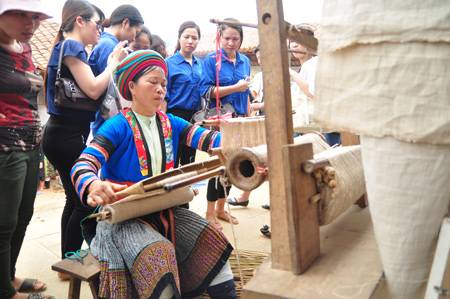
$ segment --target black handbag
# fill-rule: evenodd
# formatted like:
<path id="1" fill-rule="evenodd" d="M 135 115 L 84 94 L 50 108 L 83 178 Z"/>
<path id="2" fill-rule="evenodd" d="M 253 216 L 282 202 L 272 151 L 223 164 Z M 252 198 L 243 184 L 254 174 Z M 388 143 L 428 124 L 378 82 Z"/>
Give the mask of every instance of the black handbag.
<path id="1" fill-rule="evenodd" d="M 201 97 L 201 110 L 200 110 L 193 115 L 191 119 L 191 123 L 200 123 L 206 120 L 213 118 L 217 116 L 217 111 L 216 107 L 209 107 L 211 101 L 210 96 L 211 91 L 215 88 L 210 88 L 205 95 Z M 222 104 L 219 110 L 220 114 L 220 115 L 224 115 L 228 113 L 231 113 L 234 118 L 236 116 L 236 112 L 232 104 L 231 103 L 227 103 L 223 105 Z"/>
<path id="2" fill-rule="evenodd" d="M 74 79 L 61 77 L 61 73 L 62 59 L 65 41 L 63 41 L 61 46 L 56 77 L 55 84 L 55 91 L 54 102 L 55 106 L 59 108 L 72 109 L 93 112 L 97 111 L 100 107 L 101 101 L 97 101 L 90 98 L 81 90 L 77 84 Z"/>

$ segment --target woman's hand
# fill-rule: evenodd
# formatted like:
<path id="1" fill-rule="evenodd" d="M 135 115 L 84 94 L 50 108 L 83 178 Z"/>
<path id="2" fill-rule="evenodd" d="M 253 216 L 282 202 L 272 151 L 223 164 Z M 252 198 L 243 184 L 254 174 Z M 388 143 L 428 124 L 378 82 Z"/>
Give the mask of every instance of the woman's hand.
<path id="1" fill-rule="evenodd" d="M 240 79 L 235 85 L 236 91 L 239 92 L 243 92 L 247 90 L 249 88 L 250 82 L 248 79 Z"/>
<path id="2" fill-rule="evenodd" d="M 128 45 L 128 41 L 125 41 L 127 40 L 119 42 L 119 43 L 115 48 L 111 54 L 111 58 L 110 62 L 116 65 L 122 61 L 129 53 L 129 49 L 125 47 Z"/>
<path id="3" fill-rule="evenodd" d="M 128 186 L 99 180 L 94 180 L 89 186 L 89 193 L 87 199 L 87 204 L 93 207 L 100 205 L 104 205 L 115 202 L 117 199 L 115 192 L 121 191 Z"/>

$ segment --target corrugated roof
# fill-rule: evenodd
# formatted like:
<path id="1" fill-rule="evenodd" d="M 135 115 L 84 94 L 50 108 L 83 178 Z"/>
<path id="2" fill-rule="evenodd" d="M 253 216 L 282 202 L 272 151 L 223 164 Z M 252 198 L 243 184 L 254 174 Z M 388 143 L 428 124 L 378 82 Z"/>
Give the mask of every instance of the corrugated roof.
<path id="1" fill-rule="evenodd" d="M 30 42 L 32 50 L 33 61 L 37 68 L 41 70 L 45 70 L 49 59 L 52 48 L 52 45 L 60 26 L 59 24 L 54 22 L 48 21 L 43 21 L 38 29 L 35 33 Z"/>

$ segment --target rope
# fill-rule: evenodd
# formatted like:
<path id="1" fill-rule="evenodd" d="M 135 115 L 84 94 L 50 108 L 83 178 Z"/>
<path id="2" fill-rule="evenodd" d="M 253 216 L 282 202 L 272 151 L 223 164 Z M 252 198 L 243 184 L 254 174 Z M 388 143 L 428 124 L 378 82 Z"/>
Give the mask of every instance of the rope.
<path id="1" fill-rule="evenodd" d="M 230 224 L 235 248 L 236 258 L 241 287 L 242 290 L 244 286 L 244 277 L 241 265 L 240 258 L 239 250 L 238 250 L 236 234 L 235 232 L 234 225 L 230 219 L 229 225 Z M 221 183 L 224 190 L 225 198 L 229 197 L 228 196 L 228 193 L 226 187 L 228 185 L 227 180 L 224 176 L 220 176 L 220 183 Z M 227 202 L 227 209 L 230 216 L 231 218 L 231 211 L 230 206 Z"/>

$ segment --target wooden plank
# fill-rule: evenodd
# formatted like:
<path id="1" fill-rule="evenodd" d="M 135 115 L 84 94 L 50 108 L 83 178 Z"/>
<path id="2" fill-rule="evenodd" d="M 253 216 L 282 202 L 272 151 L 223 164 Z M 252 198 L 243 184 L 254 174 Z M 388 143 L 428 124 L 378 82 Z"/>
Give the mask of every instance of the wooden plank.
<path id="1" fill-rule="evenodd" d="M 257 269 L 255 275 L 244 287 L 242 299 L 257 299 L 261 298 L 268 299 L 280 298 L 299 299 L 341 299 L 345 298 L 360 299 L 369 299 L 382 275 L 383 271 L 373 231 L 369 209 L 361 210 L 357 207 L 353 206 L 331 224 L 320 227 L 321 255 L 303 275 L 296 275 L 288 271 L 272 269 L 269 260 Z"/>
<path id="2" fill-rule="evenodd" d="M 448 281 L 450 276 L 448 267 L 450 263 L 450 218 L 445 218 L 443 221 L 440 232 L 437 246 L 435 254 L 425 295 L 425 299 L 437 299 L 441 298 L 439 290 L 444 294 L 447 292 L 450 294 L 450 288 Z M 439 288 L 438 290 L 435 288 Z"/>
<path id="3" fill-rule="evenodd" d="M 297 144 L 293 145 L 288 145 L 283 148 L 285 176 L 291 178 L 286 183 L 287 206 L 288 226 L 293 226 L 294 230 L 289 230 L 290 243 L 294 269 L 290 269 L 293 273 L 298 274 L 304 273 L 308 268 L 320 254 L 320 236 L 317 203 L 311 203 L 310 199 L 316 192 L 315 182 L 312 176 L 306 173 L 301 170 L 302 162 L 313 159 L 313 150 L 311 144 Z"/>
<path id="4" fill-rule="evenodd" d="M 272 266 L 278 269 L 291 270 L 295 269 L 291 258 L 293 254 L 289 236 L 293 234 L 292 229 L 288 223 L 286 195 L 286 183 L 289 179 L 283 170 L 283 162 L 282 149 L 284 145 L 293 143 L 293 132 L 290 87 L 290 80 L 288 70 L 288 60 L 284 19 L 281 0 L 274 1 L 270 0 L 257 0 L 259 38 L 261 47 L 261 60 L 263 76 L 266 118 L 266 131 L 268 150 L 269 184 L 270 192 L 272 243 Z"/>
<path id="5" fill-rule="evenodd" d="M 347 132 L 340 132 L 341 136 L 341 143 L 343 146 L 354 145 L 359 145 L 360 143 L 359 135 Z"/>
<path id="6" fill-rule="evenodd" d="M 63 273 L 69 274 L 83 281 L 89 281 L 99 275 L 100 271 L 100 266 L 97 260 L 89 253 L 84 259 L 83 264 L 76 260 L 67 259 L 67 258 L 60 261 L 53 265 L 52 266 L 52 270 Z"/>

